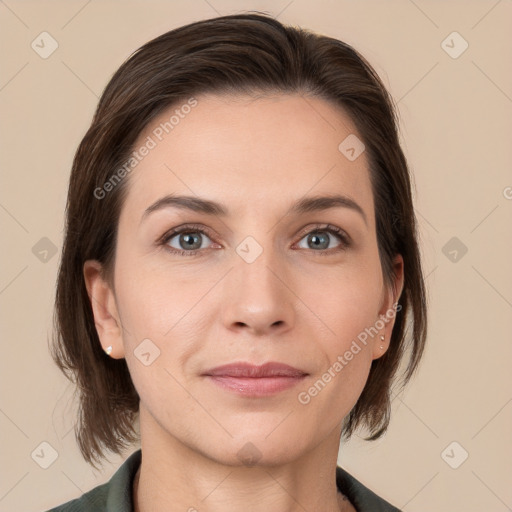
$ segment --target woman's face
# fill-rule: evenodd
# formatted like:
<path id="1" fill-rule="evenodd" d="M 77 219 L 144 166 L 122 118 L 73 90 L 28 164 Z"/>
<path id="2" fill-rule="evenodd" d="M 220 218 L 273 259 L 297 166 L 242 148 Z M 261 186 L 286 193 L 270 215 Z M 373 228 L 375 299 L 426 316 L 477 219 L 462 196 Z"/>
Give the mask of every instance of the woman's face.
<path id="1" fill-rule="evenodd" d="M 146 128 L 134 146 L 142 160 L 127 174 L 128 193 L 120 215 L 115 261 L 114 290 L 105 304 L 113 318 L 110 324 L 96 316 L 102 346 L 113 345 L 112 357 L 125 357 L 141 402 L 141 429 L 153 436 L 178 442 L 210 458 L 228 464 L 240 464 L 250 459 L 272 464 L 295 460 L 323 442 L 338 443 L 342 421 L 355 404 L 365 385 L 372 360 L 385 354 L 392 329 L 392 309 L 399 296 L 384 286 L 377 244 L 373 201 L 367 158 L 353 123 L 345 113 L 321 99 L 289 94 L 258 98 L 205 95 L 167 110 Z M 301 377 L 248 378 L 221 371 L 215 379 L 212 368 L 234 363 L 261 365 L 268 362 L 283 363 L 301 371 Z M 311 198 L 343 196 L 347 201 L 318 202 L 302 208 Z M 190 197 L 175 203 L 157 202 L 169 195 Z M 402 287 L 402 260 L 397 258 L 398 292 Z M 173 229 L 185 227 L 185 234 L 170 234 Z"/>

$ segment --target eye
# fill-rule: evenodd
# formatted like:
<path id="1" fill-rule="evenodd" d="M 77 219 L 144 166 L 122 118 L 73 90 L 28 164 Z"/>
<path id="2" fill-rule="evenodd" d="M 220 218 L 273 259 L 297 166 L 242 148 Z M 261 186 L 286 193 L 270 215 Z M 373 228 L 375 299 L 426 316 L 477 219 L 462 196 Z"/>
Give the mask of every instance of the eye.
<path id="1" fill-rule="evenodd" d="M 301 240 L 305 240 L 306 247 L 299 245 L 300 248 L 310 249 L 323 255 L 328 255 L 339 251 L 344 250 L 350 246 L 350 239 L 343 230 L 331 225 L 316 227 L 313 231 L 309 231 Z M 333 238 L 337 238 L 339 242 L 335 247 L 329 247 L 330 243 Z"/>
<path id="2" fill-rule="evenodd" d="M 187 225 L 171 230 L 173 231 L 167 233 L 162 237 L 161 244 L 166 246 L 164 247 L 172 253 L 182 255 L 195 255 L 201 250 L 205 249 L 204 238 L 210 239 L 208 232 L 203 228 L 195 227 L 192 225 Z"/>
<path id="3" fill-rule="evenodd" d="M 195 255 L 210 248 L 204 238 L 211 241 L 211 235 L 208 230 L 201 226 L 191 225 L 185 225 L 173 229 L 169 232 L 165 233 L 160 239 L 159 244 L 164 246 L 166 250 L 173 254 L 191 256 Z M 306 240 L 306 247 L 300 244 L 298 248 L 310 250 L 321 255 L 331 255 L 340 251 L 345 250 L 351 245 L 350 237 L 344 231 L 337 227 L 332 225 L 318 225 L 312 230 L 306 231 L 304 236 L 299 241 Z M 329 247 L 334 238 L 338 238 L 338 244 L 333 247 Z M 217 244 L 217 248 L 222 247 Z"/>

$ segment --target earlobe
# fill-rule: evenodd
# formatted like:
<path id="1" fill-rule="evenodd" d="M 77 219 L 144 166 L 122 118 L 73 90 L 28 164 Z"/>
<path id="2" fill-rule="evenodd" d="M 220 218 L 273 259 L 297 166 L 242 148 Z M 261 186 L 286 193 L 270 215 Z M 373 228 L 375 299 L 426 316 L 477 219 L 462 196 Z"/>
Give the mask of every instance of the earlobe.
<path id="1" fill-rule="evenodd" d="M 386 341 L 386 337 L 384 334 L 380 334 L 378 338 L 375 342 L 373 349 L 373 358 L 371 359 L 377 359 L 381 357 L 385 354 L 387 350 L 389 345 Z"/>
<path id="2" fill-rule="evenodd" d="M 102 267 L 101 263 L 95 260 L 88 260 L 84 263 L 83 270 L 83 274 L 93 313 L 96 328 L 102 347 L 106 354 L 113 358 L 120 358 L 124 357 L 121 326 L 115 300 L 115 296 L 109 285 L 102 277 Z"/>

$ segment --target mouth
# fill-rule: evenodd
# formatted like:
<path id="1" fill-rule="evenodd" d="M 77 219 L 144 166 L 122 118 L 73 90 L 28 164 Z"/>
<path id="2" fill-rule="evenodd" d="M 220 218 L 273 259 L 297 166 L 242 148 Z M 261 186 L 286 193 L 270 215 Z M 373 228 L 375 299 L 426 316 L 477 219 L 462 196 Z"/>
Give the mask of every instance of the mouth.
<path id="1" fill-rule="evenodd" d="M 208 370 L 202 374 L 215 384 L 226 390 L 240 394 L 247 397 L 259 397 L 275 394 L 295 386 L 306 377 L 308 373 L 283 363 L 271 362 L 259 366 L 254 364 L 240 362 L 221 366 Z"/>

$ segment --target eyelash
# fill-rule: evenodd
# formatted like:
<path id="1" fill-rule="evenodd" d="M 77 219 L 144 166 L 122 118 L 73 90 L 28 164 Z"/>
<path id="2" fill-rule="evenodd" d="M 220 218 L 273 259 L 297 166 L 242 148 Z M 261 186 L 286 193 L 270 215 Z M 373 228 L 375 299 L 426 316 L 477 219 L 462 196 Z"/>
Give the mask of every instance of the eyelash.
<path id="1" fill-rule="evenodd" d="M 166 233 L 158 240 L 158 245 L 164 246 L 164 249 L 173 254 L 184 256 L 194 256 L 207 249 L 197 249 L 188 251 L 175 249 L 167 245 L 170 239 L 179 234 L 184 233 L 200 233 L 205 235 L 212 240 L 213 237 L 209 230 L 196 224 L 189 224 L 178 227 Z M 351 241 L 349 236 L 344 231 L 337 227 L 329 224 L 318 225 L 301 235 L 299 241 L 303 239 L 307 235 L 318 232 L 327 232 L 336 236 L 340 239 L 340 244 L 337 248 L 317 251 L 310 249 L 309 250 L 319 255 L 326 256 L 348 249 L 351 245 Z"/>

